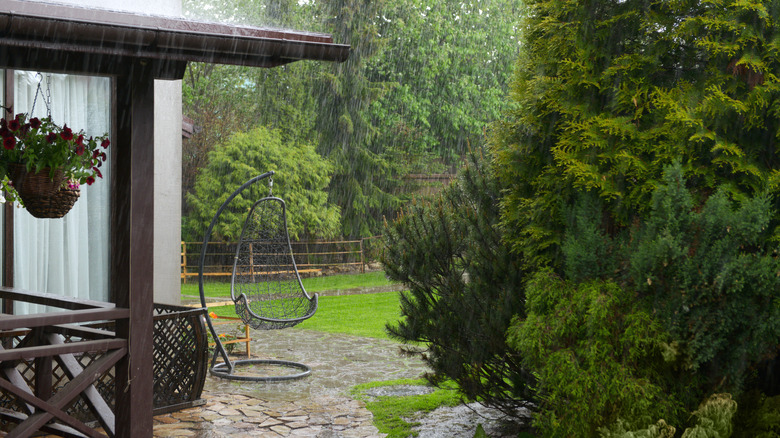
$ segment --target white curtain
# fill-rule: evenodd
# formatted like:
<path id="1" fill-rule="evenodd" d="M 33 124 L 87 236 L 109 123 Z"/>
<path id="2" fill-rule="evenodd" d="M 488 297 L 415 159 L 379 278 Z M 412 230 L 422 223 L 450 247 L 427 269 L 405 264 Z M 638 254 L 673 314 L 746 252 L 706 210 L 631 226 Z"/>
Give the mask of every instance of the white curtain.
<path id="1" fill-rule="evenodd" d="M 14 210 L 14 284 L 16 288 L 100 301 L 109 301 L 109 196 L 110 162 L 101 167 L 103 178 L 91 186 L 81 185 L 81 196 L 71 211 L 62 219 L 36 219 L 20 207 Z M 58 125 L 66 124 L 75 131 L 84 130 L 87 136 L 97 136 L 110 132 L 110 79 L 106 78 L 17 71 L 15 75 L 15 96 L 14 113 L 26 112 L 38 117 L 47 117 L 47 95 L 53 121 Z M 20 314 L 46 311 L 38 306 L 16 303 L 15 312 Z"/>

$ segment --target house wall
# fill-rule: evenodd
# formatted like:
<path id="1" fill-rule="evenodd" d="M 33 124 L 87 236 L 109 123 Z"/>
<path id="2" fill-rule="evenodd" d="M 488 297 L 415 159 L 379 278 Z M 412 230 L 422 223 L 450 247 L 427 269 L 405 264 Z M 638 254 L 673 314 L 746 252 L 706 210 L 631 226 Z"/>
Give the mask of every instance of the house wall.
<path id="1" fill-rule="evenodd" d="M 155 81 L 155 185 L 154 230 L 155 241 L 154 256 L 154 289 L 155 303 L 176 304 L 180 303 L 181 211 L 181 140 L 182 112 L 181 81 Z M 58 2 L 91 7 L 172 16 L 181 16 L 181 0 L 58 0 Z"/>

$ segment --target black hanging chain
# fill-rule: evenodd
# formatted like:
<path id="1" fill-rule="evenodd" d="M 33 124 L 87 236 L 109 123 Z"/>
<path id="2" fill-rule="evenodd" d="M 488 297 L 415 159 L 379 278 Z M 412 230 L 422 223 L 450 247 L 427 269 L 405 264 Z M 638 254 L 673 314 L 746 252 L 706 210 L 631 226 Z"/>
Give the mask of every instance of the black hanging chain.
<path id="1" fill-rule="evenodd" d="M 47 74 L 46 79 L 46 98 L 45 102 L 47 110 L 47 116 L 50 120 L 51 118 L 51 82 L 52 76 L 51 74 Z"/>
<path id="2" fill-rule="evenodd" d="M 44 96 L 44 103 L 46 107 L 47 111 L 47 117 L 51 120 L 51 74 L 47 74 L 45 80 L 46 78 L 46 93 Z M 43 76 L 39 71 L 36 75 L 40 78 L 38 82 L 30 114 L 32 116 L 36 105 L 39 94 L 43 94 L 41 89 L 41 85 L 44 80 Z"/>

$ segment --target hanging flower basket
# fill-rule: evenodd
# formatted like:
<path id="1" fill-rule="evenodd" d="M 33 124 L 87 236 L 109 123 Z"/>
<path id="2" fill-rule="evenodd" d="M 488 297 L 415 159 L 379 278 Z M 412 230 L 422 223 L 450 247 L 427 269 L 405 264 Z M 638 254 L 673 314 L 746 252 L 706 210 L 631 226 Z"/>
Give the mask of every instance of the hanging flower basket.
<path id="1" fill-rule="evenodd" d="M 53 123 L 50 117 L 42 119 L 30 118 L 25 114 L 18 114 L 12 119 L 0 118 L 0 140 L 2 144 L 0 151 L 0 189 L 4 190 L 8 201 L 17 202 L 29 210 L 33 216 L 41 218 L 60 218 L 68 212 L 79 197 L 79 184 L 90 185 L 103 176 L 100 168 L 107 158 L 105 150 L 110 143 L 106 135 L 99 137 L 87 137 L 83 131 L 75 132 L 66 125 L 61 127 Z"/>
<path id="2" fill-rule="evenodd" d="M 39 196 L 20 193 L 22 200 L 27 211 L 33 216 L 37 218 L 62 218 L 70 211 L 80 196 L 80 190 L 78 186 L 62 186 L 54 193 L 50 195 Z"/>

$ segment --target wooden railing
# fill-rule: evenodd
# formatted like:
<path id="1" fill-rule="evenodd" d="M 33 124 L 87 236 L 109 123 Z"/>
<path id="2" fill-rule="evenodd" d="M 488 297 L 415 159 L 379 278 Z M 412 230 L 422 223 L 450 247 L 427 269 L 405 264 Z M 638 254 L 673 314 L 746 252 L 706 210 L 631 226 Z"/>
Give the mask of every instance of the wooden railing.
<path id="1" fill-rule="evenodd" d="M 91 412 L 108 436 L 114 436 L 115 416 L 109 401 L 105 400 L 96 389 L 99 378 L 127 354 L 128 340 L 120 338 L 113 332 L 88 328 L 83 324 L 129 319 L 129 309 L 117 308 L 111 303 L 77 300 L 55 295 L 0 288 L 0 299 L 38 304 L 65 309 L 61 311 L 26 315 L 3 315 L 0 319 L 0 334 L 11 332 L 22 333 L 19 341 L 11 342 L 8 338 L 0 348 L 0 390 L 16 398 L 19 410 L 0 410 L 0 419 L 17 424 L 7 436 L 12 437 L 32 436 L 37 430 L 64 436 L 102 437 L 106 436 L 69 413 L 68 409 L 81 395 L 86 400 Z M 32 387 L 16 367 L 19 361 L 35 360 L 35 374 Z M 55 389 L 51 371 L 54 362 L 66 372 L 68 381 Z M 85 354 L 101 356 L 84 369 L 75 357 Z M 72 341 L 65 344 L 62 338 L 67 335 Z"/>

